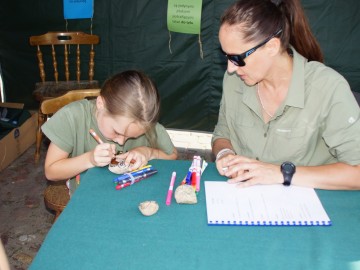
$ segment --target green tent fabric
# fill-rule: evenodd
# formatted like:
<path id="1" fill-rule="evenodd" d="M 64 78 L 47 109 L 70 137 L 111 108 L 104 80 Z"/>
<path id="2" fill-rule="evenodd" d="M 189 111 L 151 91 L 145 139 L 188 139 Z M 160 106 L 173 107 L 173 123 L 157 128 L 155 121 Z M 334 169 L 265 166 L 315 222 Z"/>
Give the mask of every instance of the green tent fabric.
<path id="1" fill-rule="evenodd" d="M 220 52 L 218 37 L 219 19 L 223 11 L 235 0 L 225 0 L 219 1 L 203 0 L 201 31 L 201 37 L 204 59 L 200 58 L 199 36 L 171 32 L 171 54 L 169 48 L 169 33 L 166 25 L 167 1 L 161 0 L 115 0 L 101 1 L 95 0 L 93 22 L 89 19 L 69 20 L 67 25 L 63 17 L 63 5 L 61 0 L 55 1 L 21 1 L 5 0 L 0 2 L 0 62 L 7 102 L 23 102 L 28 109 L 36 108 L 37 104 L 32 95 L 35 83 L 39 78 L 35 48 L 29 45 L 29 37 L 50 31 L 79 30 L 89 33 L 91 24 L 93 33 L 99 35 L 101 39 L 100 45 L 96 46 L 95 64 L 95 78 L 101 83 L 112 74 L 129 69 L 141 69 L 156 82 L 160 92 L 162 103 L 161 121 L 167 128 L 173 128 L 212 131 L 216 123 L 222 88 L 222 79 L 226 66 L 226 60 Z M 322 46 L 326 63 L 341 73 L 349 82 L 353 91 L 360 91 L 360 65 L 358 60 L 360 53 L 360 2 L 356 0 L 341 1 L 337 0 L 301 0 L 314 32 Z M 83 73 L 88 72 L 84 65 Z M 53 73 L 49 69 L 48 74 Z"/>

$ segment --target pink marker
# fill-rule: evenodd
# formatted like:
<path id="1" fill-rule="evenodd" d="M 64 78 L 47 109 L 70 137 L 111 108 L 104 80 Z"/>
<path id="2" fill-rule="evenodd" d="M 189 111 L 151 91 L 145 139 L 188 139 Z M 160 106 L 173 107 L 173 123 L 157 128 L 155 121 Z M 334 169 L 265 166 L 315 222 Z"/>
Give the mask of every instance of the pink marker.
<path id="1" fill-rule="evenodd" d="M 195 165 L 195 171 L 196 175 L 195 173 L 196 181 L 196 192 L 199 192 L 200 191 L 200 187 L 201 171 L 201 160 L 200 156 L 196 156 Z"/>
<path id="2" fill-rule="evenodd" d="M 176 172 L 173 172 L 172 175 L 170 182 L 170 184 L 167 195 L 166 200 L 166 205 L 170 205 L 171 204 L 172 196 L 173 189 L 176 177 Z"/>

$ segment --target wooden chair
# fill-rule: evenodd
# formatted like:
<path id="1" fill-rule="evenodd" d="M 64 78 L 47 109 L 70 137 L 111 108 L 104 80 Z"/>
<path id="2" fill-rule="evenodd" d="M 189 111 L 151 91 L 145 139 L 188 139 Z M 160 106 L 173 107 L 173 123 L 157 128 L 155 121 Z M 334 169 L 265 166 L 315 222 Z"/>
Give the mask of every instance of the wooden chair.
<path id="1" fill-rule="evenodd" d="M 40 106 L 44 100 L 60 96 L 71 90 L 78 89 L 90 89 L 99 88 L 99 83 L 94 78 L 95 56 L 94 45 L 99 44 L 99 36 L 81 32 L 49 32 L 42 35 L 30 37 L 30 45 L 37 46 L 37 57 L 41 81 L 36 84 L 33 94 L 36 100 L 40 102 Z M 36 139 L 36 144 L 35 161 L 38 162 L 40 155 L 40 148 L 42 139 L 41 126 L 46 121 L 46 117 L 39 108 L 38 121 L 38 129 Z M 85 61 L 88 61 L 88 71 L 85 81 L 81 77 L 81 71 Z M 53 76 L 47 76 L 46 71 L 52 70 Z M 89 53 L 81 53 L 81 50 L 87 52 Z M 81 56 L 86 55 L 86 60 Z M 62 69 L 58 68 L 63 65 Z"/>
<path id="2" fill-rule="evenodd" d="M 42 102 L 40 108 L 41 113 L 47 118 L 55 113 L 64 106 L 74 101 L 98 96 L 100 92 L 100 89 L 82 89 L 78 90 L 72 90 L 68 92 L 61 96 L 50 99 L 47 99 Z M 57 181 L 55 182 L 49 182 L 49 184 L 45 190 L 44 194 L 44 198 L 45 204 L 51 210 L 55 211 L 55 221 L 66 206 L 70 198 L 68 189 L 65 181 Z"/>

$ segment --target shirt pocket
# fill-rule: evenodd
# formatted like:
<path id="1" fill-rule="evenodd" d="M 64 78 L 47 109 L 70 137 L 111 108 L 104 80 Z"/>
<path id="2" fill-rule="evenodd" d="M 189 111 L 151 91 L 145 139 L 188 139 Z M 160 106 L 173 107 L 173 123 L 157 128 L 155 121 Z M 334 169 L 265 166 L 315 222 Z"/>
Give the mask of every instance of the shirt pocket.
<path id="1" fill-rule="evenodd" d="M 254 156 L 258 152 L 257 145 L 259 138 L 261 141 L 259 130 L 256 126 L 253 118 L 249 117 L 237 117 L 233 116 L 231 120 L 230 127 L 231 125 L 230 132 L 230 138 L 232 145 L 238 154 L 250 157 Z"/>
<path id="2" fill-rule="evenodd" d="M 303 159 L 306 155 L 308 147 L 307 146 L 307 140 L 309 139 L 307 135 L 307 127 L 277 127 L 275 130 L 273 143 L 272 143 L 274 151 L 272 153 L 274 159 L 280 161 L 278 162 L 290 161 L 298 163 L 299 162 L 301 163 Z"/>

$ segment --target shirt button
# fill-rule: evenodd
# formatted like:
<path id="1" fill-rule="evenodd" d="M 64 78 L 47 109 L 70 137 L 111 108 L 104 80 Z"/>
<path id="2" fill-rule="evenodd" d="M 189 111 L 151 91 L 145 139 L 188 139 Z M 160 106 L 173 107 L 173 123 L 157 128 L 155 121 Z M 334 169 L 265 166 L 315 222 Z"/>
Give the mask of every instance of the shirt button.
<path id="1" fill-rule="evenodd" d="M 264 133 L 264 137 L 267 137 L 267 133 Z"/>
<path id="2" fill-rule="evenodd" d="M 259 160 L 258 156 L 257 158 L 256 156 L 256 160 Z"/>

